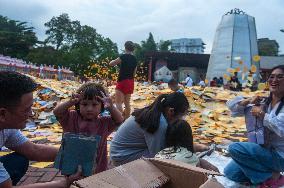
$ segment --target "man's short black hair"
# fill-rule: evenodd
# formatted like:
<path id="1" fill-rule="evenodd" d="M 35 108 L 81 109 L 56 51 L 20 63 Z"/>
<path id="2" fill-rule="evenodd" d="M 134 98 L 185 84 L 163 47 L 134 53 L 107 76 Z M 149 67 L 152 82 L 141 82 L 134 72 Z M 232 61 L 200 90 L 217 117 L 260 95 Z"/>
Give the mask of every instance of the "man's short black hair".
<path id="1" fill-rule="evenodd" d="M 11 71 L 0 71 L 0 107 L 7 107 L 14 106 L 19 104 L 22 96 L 25 94 L 32 92 L 38 87 L 38 85 L 34 80 L 29 77 L 19 73 Z"/>

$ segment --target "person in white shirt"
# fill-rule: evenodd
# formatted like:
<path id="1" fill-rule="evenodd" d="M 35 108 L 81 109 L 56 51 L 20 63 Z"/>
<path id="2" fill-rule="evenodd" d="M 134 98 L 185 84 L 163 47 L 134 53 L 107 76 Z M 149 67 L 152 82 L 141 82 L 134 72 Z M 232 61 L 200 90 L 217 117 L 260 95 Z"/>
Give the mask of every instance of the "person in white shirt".
<path id="1" fill-rule="evenodd" d="M 204 81 L 202 80 L 201 79 L 198 85 L 202 87 L 205 87 L 206 85 Z"/>
<path id="2" fill-rule="evenodd" d="M 189 74 L 188 74 L 185 80 L 185 86 L 190 87 L 193 85 L 193 81 Z"/>
<path id="3" fill-rule="evenodd" d="M 260 101 L 262 101 L 261 97 L 257 96 L 252 98 L 245 99 L 239 96 L 232 100 L 226 103 L 234 116 L 240 116 L 244 115 L 246 122 L 248 131 L 247 134 L 250 142 L 239 142 L 231 144 L 228 150 L 232 159 L 232 161 L 225 167 L 224 172 L 226 177 L 234 181 L 244 183 L 261 184 L 260 188 L 269 187 L 280 187 L 284 185 L 284 177 L 279 173 L 284 171 L 284 92 L 284 65 L 279 65 L 281 66 L 274 67 L 268 79 L 270 94 L 265 103 Z M 257 125 L 253 130 L 248 130 L 254 124 Z M 262 128 L 265 131 L 261 131 Z"/>

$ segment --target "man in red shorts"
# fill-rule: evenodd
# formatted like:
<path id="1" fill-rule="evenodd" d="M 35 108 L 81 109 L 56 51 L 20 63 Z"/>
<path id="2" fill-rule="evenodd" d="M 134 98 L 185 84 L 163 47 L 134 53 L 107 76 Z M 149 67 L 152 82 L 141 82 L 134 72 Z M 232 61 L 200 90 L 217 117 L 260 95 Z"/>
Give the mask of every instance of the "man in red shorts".
<path id="1" fill-rule="evenodd" d="M 133 56 L 134 47 L 135 47 L 133 42 L 129 41 L 128 41 L 126 42 L 125 43 L 125 53 L 121 55 L 116 59 L 111 61 L 110 64 L 111 66 L 120 65 L 120 69 L 117 83 L 116 87 L 115 98 L 115 102 L 116 106 L 123 114 L 125 119 L 127 119 L 130 115 L 130 102 L 131 94 L 133 93 L 134 89 L 134 77 L 136 70 L 137 65 L 137 61 L 134 55 Z M 122 105 L 124 102 L 125 108 L 124 113 L 123 110 Z"/>

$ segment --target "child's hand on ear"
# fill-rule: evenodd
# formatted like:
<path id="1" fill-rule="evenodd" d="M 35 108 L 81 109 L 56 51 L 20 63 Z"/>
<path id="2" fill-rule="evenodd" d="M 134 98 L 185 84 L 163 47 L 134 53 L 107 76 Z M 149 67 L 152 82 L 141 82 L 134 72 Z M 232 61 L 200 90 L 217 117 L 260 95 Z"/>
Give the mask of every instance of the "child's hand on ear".
<path id="1" fill-rule="evenodd" d="M 84 94 L 81 93 L 74 93 L 71 95 L 70 102 L 74 105 L 79 102 L 80 102 L 80 100 L 84 97 L 82 95 Z"/>
<path id="2" fill-rule="evenodd" d="M 104 108 L 108 110 L 113 108 L 113 105 L 111 97 L 107 94 L 104 94 L 101 90 L 101 93 L 103 97 L 103 98 L 99 96 L 97 96 L 98 99 L 103 102 Z"/>

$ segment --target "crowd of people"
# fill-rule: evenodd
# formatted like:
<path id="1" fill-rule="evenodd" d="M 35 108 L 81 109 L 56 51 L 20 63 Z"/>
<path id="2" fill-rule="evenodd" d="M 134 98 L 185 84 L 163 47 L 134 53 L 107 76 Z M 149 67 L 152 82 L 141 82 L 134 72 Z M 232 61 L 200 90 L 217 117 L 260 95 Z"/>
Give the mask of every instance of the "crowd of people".
<path id="1" fill-rule="evenodd" d="M 186 87 L 196 86 L 195 85 L 203 87 L 209 86 L 210 87 L 223 87 L 230 90 L 235 91 L 241 91 L 246 88 L 250 89 L 250 91 L 256 91 L 258 88 L 258 84 L 260 83 L 264 83 L 267 81 L 259 78 L 263 78 L 261 76 L 257 76 L 257 74 L 252 72 L 253 71 L 249 71 L 244 77 L 242 81 L 239 80 L 238 74 L 239 73 L 235 72 L 231 75 L 227 81 L 224 81 L 224 79 L 221 75 L 218 79 L 218 77 L 213 77 L 213 79 L 209 81 L 206 80 L 203 75 L 200 75 L 199 79 L 198 80 L 197 78 L 195 83 L 189 74 L 188 73 L 184 81 L 180 82 L 180 84 Z"/>
<path id="2" fill-rule="evenodd" d="M 98 173 L 106 170 L 112 166 L 122 165 L 143 157 L 151 158 L 174 159 L 199 167 L 219 172 L 218 168 L 205 160 L 198 158 L 195 153 L 210 149 L 206 145 L 194 143 L 190 123 L 184 120 L 190 109 L 190 105 L 183 91 L 183 86 L 173 79 L 168 84 L 172 92 L 168 94 L 160 94 L 153 103 L 131 113 L 130 108 L 130 99 L 134 89 L 134 76 L 137 65 L 137 61 L 133 53 L 134 43 L 128 40 L 125 44 L 125 54 L 110 62 L 110 66 L 120 65 L 120 70 L 116 87 L 114 104 L 103 84 L 89 82 L 82 84 L 70 99 L 59 104 L 54 108 L 54 113 L 65 133 L 83 134 L 89 136 L 97 135 L 101 137 L 97 152 L 94 173 Z M 270 96 L 266 98 L 257 97 L 249 98 L 238 97 L 227 104 L 233 115 L 245 115 L 249 138 L 249 142 L 232 143 L 229 147 L 229 152 L 233 160 L 226 167 L 224 173 L 228 179 L 245 184 L 259 185 L 263 187 L 278 187 L 284 185 L 284 177 L 280 174 L 284 169 L 284 66 L 278 66 L 273 69 L 268 79 Z M 28 118 L 32 115 L 33 93 L 38 86 L 36 82 L 30 78 L 17 72 L 5 71 L 0 71 L 0 132 L 0 147 L 4 146 L 16 152 L 0 158 L 0 187 L 8 188 L 16 185 L 27 170 L 29 160 L 38 161 L 54 161 L 58 151 L 56 147 L 32 143 L 18 130 L 24 128 Z M 82 169 L 78 165 L 78 172 L 61 180 L 24 186 L 26 188 L 38 187 L 43 188 L 69 187 L 73 181 L 82 178 Z M 115 129 L 117 131 L 110 145 L 110 164 L 107 157 L 107 138 Z M 225 83 L 222 78 L 214 78 L 211 86 L 221 86 Z M 186 87 L 192 86 L 193 80 L 188 74 L 184 83 Z M 206 82 L 202 81 L 199 86 L 204 87 Z M 237 77 L 230 80 L 238 83 Z M 125 109 L 121 108 L 124 103 Z M 109 113 L 104 114 L 105 110 Z"/>
<path id="3" fill-rule="evenodd" d="M 198 82 L 194 82 L 189 73 L 187 75 L 184 81 L 180 82 L 180 83 L 175 79 L 174 78 L 168 81 L 169 87 L 172 87 L 169 85 L 173 85 L 173 83 L 178 82 L 176 83 L 185 87 L 198 86 L 205 87 L 209 86 L 210 87 L 224 87 L 225 89 L 229 89 L 233 91 L 241 91 L 245 88 L 249 88 L 252 91 L 257 91 L 259 82 L 257 81 L 256 74 L 254 74 L 250 71 L 246 77 L 242 84 L 238 78 L 238 74 L 236 73 L 233 74 L 228 81 L 225 82 L 222 76 L 218 77 L 220 78 L 215 77 L 210 81 L 205 80 L 203 75 L 200 75 L 199 79 L 195 80 Z"/>

